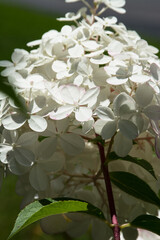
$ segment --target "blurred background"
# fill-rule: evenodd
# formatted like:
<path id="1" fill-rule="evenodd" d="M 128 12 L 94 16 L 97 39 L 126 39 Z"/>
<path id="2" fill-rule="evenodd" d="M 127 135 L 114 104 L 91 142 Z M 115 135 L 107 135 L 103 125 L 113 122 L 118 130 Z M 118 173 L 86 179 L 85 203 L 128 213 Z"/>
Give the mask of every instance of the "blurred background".
<path id="1" fill-rule="evenodd" d="M 43 33 L 51 29 L 55 28 L 59 30 L 63 24 L 63 23 L 55 20 L 57 16 L 63 16 L 66 12 L 71 11 L 76 11 L 82 6 L 83 6 L 81 2 L 67 4 L 64 0 L 0 0 L 0 28 L 1 32 L 0 37 L 0 59 L 5 58 L 9 58 L 14 48 L 16 47 L 20 48 L 25 47 L 27 42 L 35 39 L 39 39 Z M 135 30 L 144 38 L 151 44 L 160 48 L 160 0 L 126 0 L 126 4 L 125 9 L 127 10 L 126 14 L 117 14 L 113 11 L 109 10 L 105 12 L 104 16 L 109 16 L 114 15 L 118 18 L 119 22 L 122 22 L 128 27 L 126 28 Z"/>
<path id="2" fill-rule="evenodd" d="M 69 11 L 77 11 L 82 6 L 79 2 L 77 3 L 66 4 L 63 0 L 0 0 L 0 60 L 9 60 L 14 48 L 22 48 L 29 50 L 26 46 L 27 42 L 41 38 L 42 34 L 51 29 L 55 29 L 60 30 L 64 23 L 56 21 L 56 17 L 62 16 Z M 150 44 L 155 46 L 160 49 L 160 0 L 126 0 L 126 7 L 127 13 L 123 15 L 116 14 L 112 11 L 106 11 L 104 16 L 109 16 L 114 15 L 130 29 L 136 30 L 142 38 L 146 39 Z M 0 240 L 6 240 L 13 226 L 15 220 L 19 212 L 19 208 L 21 199 L 15 192 L 16 177 L 11 175 L 4 179 L 0 194 L 0 227 L 1 231 L 0 236 Z M 14 237 L 13 240 L 61 240 L 65 239 L 70 240 L 70 238 L 64 234 L 55 236 L 49 236 L 43 233 L 42 232 L 38 224 L 36 223 L 21 232 Z M 75 240 L 91 239 L 89 235 L 84 236 Z"/>

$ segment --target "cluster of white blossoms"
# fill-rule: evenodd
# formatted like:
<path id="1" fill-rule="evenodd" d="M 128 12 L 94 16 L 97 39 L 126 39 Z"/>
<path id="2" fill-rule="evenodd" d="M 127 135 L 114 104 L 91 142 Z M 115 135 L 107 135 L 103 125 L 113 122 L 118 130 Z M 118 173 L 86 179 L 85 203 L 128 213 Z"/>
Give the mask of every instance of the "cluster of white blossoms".
<path id="1" fill-rule="evenodd" d="M 0 155 L 1 167 L 20 177 L 17 183 L 17 193 L 24 196 L 22 207 L 31 202 L 36 198 L 53 197 L 71 197 L 85 200 L 92 203 L 103 211 L 107 219 L 109 219 L 109 213 L 103 175 L 100 175 L 93 181 L 101 166 L 96 140 L 101 137 L 105 142 L 105 150 L 107 151 L 110 140 L 114 137 L 114 141 L 112 149 L 118 156 L 123 157 L 129 155 L 143 158 L 153 164 L 157 179 L 160 179 L 160 166 L 158 156 L 160 159 L 160 130 L 159 126 L 160 114 L 160 61 L 156 55 L 158 51 L 155 47 L 151 46 L 134 31 L 129 30 L 121 23 L 117 23 L 117 17 L 109 17 L 101 18 L 96 15 L 87 15 L 86 8 L 81 8 L 77 14 L 67 13 L 64 18 L 59 18 L 60 21 L 74 21 L 75 25 L 64 25 L 60 31 L 51 30 L 43 35 L 41 39 L 26 44 L 33 48 L 30 52 L 20 49 L 15 49 L 11 57 L 12 61 L 0 61 L 0 66 L 5 68 L 1 73 L 15 89 L 28 110 L 27 114 L 22 113 L 12 100 L 3 93 L 0 93 Z M 80 236 L 92 225 L 92 236 L 94 240 L 112 239 L 112 231 L 106 225 L 89 216 L 82 217 L 82 214 L 69 214 L 50 217 L 40 222 L 45 232 L 54 233 L 65 231 L 72 237 Z M 148 212 L 156 214 L 157 209 L 149 204 L 134 199 L 113 186 L 115 200 L 119 221 L 123 223 L 134 218 L 139 214 Z M 126 170 L 140 176 L 158 192 L 159 188 L 152 177 L 144 170 L 131 163 L 119 160 L 109 164 L 110 170 Z M 126 0 L 97 0 L 93 2 L 97 6 L 102 3 L 105 7 L 101 9 L 102 13 L 107 7 L 120 13 L 126 12 L 123 8 Z M 132 234 L 125 231 L 121 239 L 139 240 L 150 239 L 160 239 L 151 233 L 147 236 L 142 230 L 134 230 Z M 76 2 L 76 0 L 66 0 L 66 2 Z M 152 153 L 154 147 L 157 157 Z"/>

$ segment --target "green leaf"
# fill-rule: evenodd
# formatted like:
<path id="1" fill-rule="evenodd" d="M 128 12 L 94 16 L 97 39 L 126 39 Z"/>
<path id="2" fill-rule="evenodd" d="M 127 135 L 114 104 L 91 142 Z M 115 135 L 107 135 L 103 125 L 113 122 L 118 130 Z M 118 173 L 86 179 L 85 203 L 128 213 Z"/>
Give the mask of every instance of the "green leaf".
<path id="1" fill-rule="evenodd" d="M 14 100 L 14 101 L 18 108 L 19 106 L 20 110 L 26 114 L 27 110 L 23 103 L 21 101 L 18 97 L 13 88 L 8 82 L 2 79 L 0 79 L 0 91 L 4 93 L 9 97 Z"/>
<path id="2" fill-rule="evenodd" d="M 149 203 L 153 204 L 159 207 L 160 207 L 160 200 L 156 194 L 147 183 L 138 177 L 133 174 L 121 171 L 116 171 L 118 172 L 111 172 L 110 175 L 111 181 L 119 188 L 130 195 Z"/>
<path id="3" fill-rule="evenodd" d="M 134 157 L 128 155 L 125 157 L 120 157 L 113 152 L 112 151 L 109 155 L 108 159 L 110 160 L 107 162 L 111 162 L 117 160 L 122 160 L 134 163 L 140 166 L 150 173 L 155 179 L 156 179 L 156 178 L 152 165 L 147 161 L 143 159 Z"/>
<path id="4" fill-rule="evenodd" d="M 17 218 L 13 229 L 11 233 L 8 238 L 9 239 L 12 237 L 21 230 L 32 223 L 45 217 L 58 214 L 62 214 L 72 212 L 81 212 L 95 216 L 103 220 L 105 220 L 103 213 L 97 208 L 92 205 L 91 204 L 84 201 L 66 198 L 61 198 L 63 199 L 54 199 L 56 200 L 50 199 L 45 199 L 37 201 L 34 202 L 25 207 L 19 214 Z"/>
<path id="5" fill-rule="evenodd" d="M 156 234 L 160 235 L 160 219 L 155 216 L 151 215 L 141 215 L 139 216 L 130 223 L 131 228 L 132 227 L 144 229 L 152 232 Z"/>
<path id="6" fill-rule="evenodd" d="M 40 142 L 47 138 L 48 138 L 48 136 L 44 136 L 40 135 L 38 138 L 39 143 Z"/>

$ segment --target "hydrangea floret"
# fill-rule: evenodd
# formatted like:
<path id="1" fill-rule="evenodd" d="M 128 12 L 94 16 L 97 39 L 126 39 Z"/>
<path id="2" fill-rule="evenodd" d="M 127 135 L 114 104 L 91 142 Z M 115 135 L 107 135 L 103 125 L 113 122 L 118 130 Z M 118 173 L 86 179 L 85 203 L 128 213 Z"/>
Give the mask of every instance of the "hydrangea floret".
<path id="1" fill-rule="evenodd" d="M 109 172 L 116 171 L 125 171 L 136 175 L 147 183 L 158 193 L 160 189 L 159 183 L 160 175 L 160 61 L 157 55 L 158 49 L 150 45 L 139 36 L 137 32 L 127 29 L 124 24 L 118 22 L 116 17 L 101 17 L 99 16 L 109 8 L 121 14 L 125 13 L 125 0 L 93 0 L 92 5 L 86 0 L 66 0 L 67 3 L 82 2 L 86 5 L 76 13 L 68 13 L 58 21 L 68 21 L 69 25 L 64 25 L 60 31 L 51 30 L 44 34 L 41 39 L 26 44 L 32 48 L 29 52 L 22 49 L 15 49 L 11 57 L 11 61 L 0 61 L 0 66 L 5 68 L 1 73 L 12 86 L 28 110 L 26 116 L 7 95 L 0 93 L 1 130 L 0 135 L 1 139 L 0 148 L 0 167 L 11 172 L 19 177 L 16 191 L 23 196 L 22 208 L 35 199 L 65 197 L 77 198 L 91 203 L 101 209 L 109 223 L 111 215 L 111 229 L 106 223 L 89 216 L 78 213 L 69 213 L 65 215 L 57 215 L 41 220 L 41 226 L 44 231 L 50 234 L 65 232 L 71 237 L 79 237 L 90 228 L 92 240 L 113 239 L 132 240 L 160 239 L 156 234 L 138 228 L 127 232 L 121 229 L 120 225 L 130 221 L 139 214 L 150 214 L 158 216 L 158 208 L 140 199 L 135 200 L 134 198 L 110 183 Z M 144 159 L 148 164 L 152 165 L 155 172 L 156 179 L 132 161 L 126 161 L 128 156 L 131 158 Z M 117 156 L 118 161 L 112 161 L 111 152 Z M 92 14 L 88 14 L 87 7 Z"/>

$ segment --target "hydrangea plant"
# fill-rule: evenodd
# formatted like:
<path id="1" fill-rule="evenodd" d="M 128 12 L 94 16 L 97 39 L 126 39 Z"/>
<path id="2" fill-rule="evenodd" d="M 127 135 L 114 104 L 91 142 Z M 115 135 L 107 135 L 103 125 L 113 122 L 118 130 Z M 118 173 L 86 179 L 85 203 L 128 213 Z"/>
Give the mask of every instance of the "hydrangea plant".
<path id="1" fill-rule="evenodd" d="M 72 238 L 82 236 L 90 228 L 92 240 L 120 240 L 144 240 L 148 239 L 156 240 L 160 239 L 160 221 L 159 217 L 160 199 L 160 159 L 160 61 L 157 56 L 158 51 L 155 47 L 151 46 L 134 31 L 127 30 L 124 24 L 118 23 L 116 17 L 109 17 L 101 18 L 100 15 L 109 8 L 121 14 L 125 13 L 125 0 L 93 0 L 92 4 L 84 0 L 78 0 L 86 5 L 75 14 L 70 12 L 58 20 L 72 23 L 64 25 L 60 31 L 52 30 L 44 34 L 40 40 L 30 42 L 26 45 L 32 48 L 30 52 L 22 49 L 15 49 L 11 57 L 11 61 L 0 61 L 0 66 L 6 68 L 0 73 L 15 90 L 17 95 L 27 110 L 25 114 L 13 99 L 1 92 L 0 96 L 1 122 L 0 164 L 3 171 L 8 170 L 19 177 L 16 188 L 17 193 L 24 196 L 21 207 L 24 208 L 19 215 L 9 238 L 28 225 L 37 220 L 41 219 L 41 227 L 47 234 L 53 234 L 65 232 Z M 79 1 L 77 0 L 65 0 L 69 3 Z"/>

